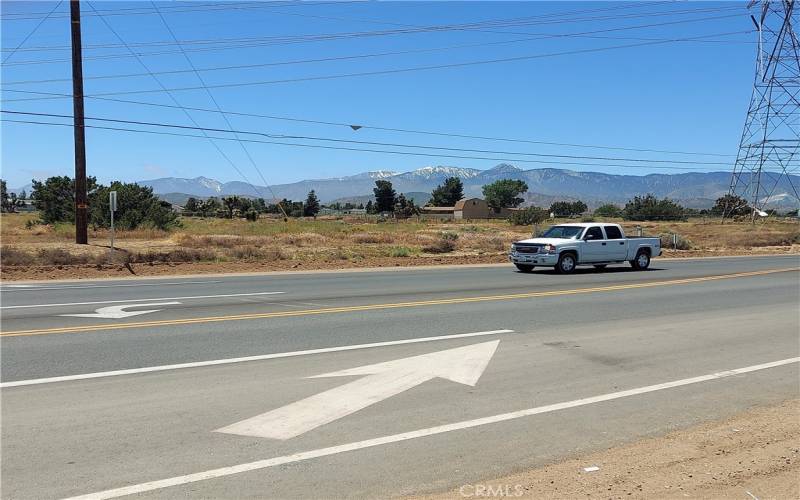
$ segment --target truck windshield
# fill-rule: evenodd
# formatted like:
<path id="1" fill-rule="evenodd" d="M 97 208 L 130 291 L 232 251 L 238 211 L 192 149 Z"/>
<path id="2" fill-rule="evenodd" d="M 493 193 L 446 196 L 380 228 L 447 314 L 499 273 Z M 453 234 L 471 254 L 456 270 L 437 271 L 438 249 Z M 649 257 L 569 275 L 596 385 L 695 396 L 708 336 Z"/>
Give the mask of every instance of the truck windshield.
<path id="1" fill-rule="evenodd" d="M 572 239 L 576 237 L 583 231 L 584 227 L 572 226 L 554 226 L 549 228 L 546 232 L 542 234 L 542 237 L 547 238 Z"/>

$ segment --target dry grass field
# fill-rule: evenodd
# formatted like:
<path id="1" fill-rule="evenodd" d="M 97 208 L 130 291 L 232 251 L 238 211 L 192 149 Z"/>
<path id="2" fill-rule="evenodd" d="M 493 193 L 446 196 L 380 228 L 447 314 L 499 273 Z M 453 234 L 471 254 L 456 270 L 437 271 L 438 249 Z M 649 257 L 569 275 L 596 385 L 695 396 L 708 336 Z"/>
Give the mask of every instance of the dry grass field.
<path id="1" fill-rule="evenodd" d="M 116 252 L 112 255 L 109 248 L 109 231 L 90 231 L 90 245 L 74 245 L 74 227 L 70 225 L 45 226 L 39 225 L 28 226 L 26 222 L 36 219 L 36 214 L 1 214 L 0 235 L 3 279 L 41 279 L 108 276 L 261 271 L 300 269 L 333 269 L 337 268 L 504 262 L 510 242 L 531 236 L 532 227 L 510 225 L 507 221 L 437 221 L 415 220 L 378 222 L 359 219 L 293 219 L 286 222 L 274 219 L 246 220 L 182 218 L 182 227 L 170 232 L 144 229 L 116 232 Z M 798 252 L 800 248 L 800 225 L 792 221 L 769 221 L 756 224 L 738 223 L 719 224 L 717 220 L 694 219 L 687 222 L 641 223 L 645 235 L 662 235 L 667 256 L 725 255 Z M 627 232 L 635 235 L 637 223 L 622 222 Z M 672 249 L 671 233 L 679 234 L 678 249 Z"/>

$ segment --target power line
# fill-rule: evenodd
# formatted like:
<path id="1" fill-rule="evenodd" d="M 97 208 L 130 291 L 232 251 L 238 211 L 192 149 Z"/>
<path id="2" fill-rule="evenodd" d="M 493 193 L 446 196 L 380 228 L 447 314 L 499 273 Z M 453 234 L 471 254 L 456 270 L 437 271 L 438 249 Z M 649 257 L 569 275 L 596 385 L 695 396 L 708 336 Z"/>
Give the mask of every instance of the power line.
<path id="1" fill-rule="evenodd" d="M 206 132 L 202 131 L 203 134 L 219 153 L 239 174 L 253 189 L 256 193 L 260 195 L 259 191 L 255 187 L 232 160 Z M 189 112 L 181 106 L 177 99 L 163 84 L 155 75 L 150 75 L 153 79 L 167 94 L 172 102 L 178 107 L 182 109 L 184 113 L 195 126 L 199 127 L 199 125 Z M 125 44 L 124 40 L 101 14 L 99 18 L 121 43 Z M 139 56 L 135 56 L 138 63 L 149 73 L 150 69 Z M 90 8 L 94 9 L 93 5 L 89 4 Z"/>
<path id="2" fill-rule="evenodd" d="M 222 110 L 212 92 L 208 89 L 204 80 L 201 75 L 197 70 L 186 52 L 183 53 L 184 58 L 194 72 L 196 77 L 203 87 L 217 110 L 222 116 L 226 123 L 229 129 L 234 129 L 228 117 Z M 262 173 L 249 151 L 243 142 L 239 140 L 238 133 L 234 132 L 234 136 L 251 164 L 258 174 L 264 184 L 269 190 L 273 198 L 277 198 L 274 192 Z M 151 3 L 163 24 L 171 36 L 182 50 L 182 46 L 178 41 L 176 36 L 153 0 Z M 289 217 L 279 201 L 278 206 L 285 217 Z"/>
<path id="3" fill-rule="evenodd" d="M 361 3 L 359 0 L 341 1 L 306 2 L 297 0 L 291 1 L 274 1 L 240 2 L 236 3 L 228 2 L 195 6 L 165 6 L 175 12 L 210 12 L 224 10 L 250 10 L 254 9 L 317 5 Z M 137 8 L 120 8 L 114 9 L 96 10 L 92 13 L 87 13 L 85 17 L 90 17 L 103 15 L 108 16 L 129 15 L 151 15 L 156 13 L 151 9 Z M 38 15 L 45 13 L 34 13 L 4 14 L 2 21 L 38 20 L 42 18 Z M 50 19 L 64 18 L 69 16 L 54 16 Z M 6 18 L 10 15 L 27 16 Z"/>
<path id="4" fill-rule="evenodd" d="M 96 117 L 85 117 L 90 120 L 127 124 L 211 132 L 232 133 L 238 138 L 238 134 L 255 135 L 275 139 L 309 140 L 375 146 L 410 148 L 419 149 L 430 149 L 459 152 L 529 156 L 546 158 L 592 160 L 599 161 L 618 161 L 657 164 L 707 165 L 728 166 L 729 162 L 719 162 L 651 159 L 641 158 L 611 157 L 571 155 L 541 153 L 517 151 L 506 151 L 421 145 L 417 144 L 393 143 L 340 139 L 312 136 L 278 134 L 248 130 L 234 130 L 228 120 L 228 129 L 194 126 L 156 122 Z M 58 118 L 71 118 L 70 115 L 48 113 L 28 112 L 0 109 L 0 112 L 9 114 Z"/>
<path id="5" fill-rule="evenodd" d="M 197 68 L 193 70 L 169 70 L 152 72 L 157 75 L 180 74 L 198 71 L 203 72 L 240 70 L 276 66 L 338 61 L 411 54 L 443 51 L 477 47 L 501 45 L 554 38 L 575 37 L 584 37 L 596 39 L 608 39 L 671 42 L 673 39 L 636 37 L 617 37 L 597 36 L 591 34 L 618 30 L 637 29 L 645 27 L 660 26 L 672 23 L 664 23 L 656 25 L 643 25 L 621 28 L 616 28 L 580 33 L 550 34 L 538 35 L 533 37 L 499 41 L 463 44 L 440 47 L 435 47 L 342 56 L 286 61 L 240 65 Z M 84 78 L 91 80 L 129 78 L 147 76 L 147 73 L 128 73 L 126 74 L 91 76 Z M 69 79 L 41 79 L 39 80 L 31 80 L 4 82 L 3 85 L 37 84 L 61 82 Z M 697 39 L 690 42 L 713 43 L 753 43 L 747 41 Z M 723 36 L 752 33 L 752 29 L 747 31 L 727 33 Z"/>
<path id="6" fill-rule="evenodd" d="M 448 31 L 474 31 L 508 35 L 537 35 L 542 38 L 573 36 L 580 35 L 556 34 L 537 34 L 526 32 L 489 31 L 476 24 L 470 25 L 451 25 L 425 26 L 392 30 L 385 30 L 366 32 L 353 32 L 270 37 L 259 37 L 213 40 L 186 40 L 182 44 L 201 44 L 228 43 L 232 45 L 213 47 L 200 47 L 186 50 L 190 52 L 201 52 L 259 47 L 325 41 L 354 39 L 368 37 L 423 33 L 432 33 Z M 675 24 L 740 17 L 739 13 L 727 15 L 680 20 L 644 25 L 640 27 L 655 27 Z M 10 66 L 64 62 L 64 59 L 36 59 L 11 63 Z M 103 60 L 132 57 L 127 53 L 116 53 L 87 57 L 88 60 Z M 138 52 L 139 56 L 150 56 L 180 53 L 180 50 L 160 50 L 162 51 Z M 697 9 L 678 13 L 710 12 L 731 10 L 731 7 L 710 9 Z M 142 42 L 139 46 L 173 45 L 175 42 Z M 614 28 L 596 31 L 601 32 L 631 29 L 638 29 L 638 26 Z M 672 11 L 664 13 L 649 13 L 648 17 L 668 15 L 676 12 Z M 116 46 L 106 44 L 95 48 L 115 48 Z M 47 50 L 61 50 L 62 47 L 53 46 Z M 571 20 L 562 20 L 557 23 L 574 22 Z M 595 22 L 605 18 L 587 19 Z M 528 22 L 521 25 L 541 24 Z M 636 17 L 646 17 L 643 13 Z M 556 23 L 552 20 L 549 24 Z"/>
<path id="7" fill-rule="evenodd" d="M 532 20 L 548 17 L 557 17 L 567 13 L 550 15 L 517 17 L 498 20 L 488 20 L 471 23 L 435 25 L 414 25 L 391 22 L 357 20 L 363 22 L 403 27 L 401 29 L 368 31 L 301 34 L 294 35 L 182 40 L 177 42 L 168 40 L 162 41 L 136 42 L 128 43 L 128 47 L 143 47 L 180 45 L 215 44 L 237 42 L 297 42 L 349 38 L 450 31 L 474 31 L 501 34 L 521 34 L 528 35 L 532 33 L 516 33 L 504 31 L 484 31 L 485 26 L 507 27 L 546 24 L 557 24 L 604 20 L 621 20 L 620 16 L 608 17 L 594 17 L 533 22 Z M 734 7 L 716 7 L 705 9 L 695 9 L 680 11 L 653 12 L 631 15 L 627 17 L 657 17 L 676 14 L 688 14 L 731 11 Z M 50 45 L 26 48 L 25 51 L 43 51 L 70 50 L 68 45 Z M 281 15 L 297 15 L 301 17 L 321 18 L 342 21 L 351 21 L 347 18 L 278 12 Z M 104 43 L 102 44 L 86 45 L 84 49 L 105 49 L 122 47 L 122 44 Z M 677 20 L 673 23 L 691 22 L 695 20 Z M 615 8 L 624 8 L 639 7 L 639 4 Z M 582 12 L 594 12 L 591 10 Z"/>
<path id="8" fill-rule="evenodd" d="M 490 157 L 425 153 L 418 153 L 414 152 L 334 146 L 251 139 L 240 139 L 242 142 L 331 150 L 388 154 L 406 156 L 494 161 L 498 162 L 567 165 L 598 167 L 610 167 L 632 169 L 657 169 L 710 172 L 706 169 L 684 166 L 654 166 L 596 163 L 564 162 L 524 159 Z M 86 128 L 137 133 L 206 139 L 237 141 L 233 138 L 217 136 L 186 134 L 159 131 L 90 125 L 85 125 Z M 72 125 L 52 122 L 44 122 L 29 120 L 17 120 L 2 118 L 1 122 L 53 126 L 72 127 Z"/>
<path id="9" fill-rule="evenodd" d="M 387 127 L 371 125 L 308 119 L 225 110 L 219 111 L 214 109 L 184 106 L 177 106 L 166 104 L 110 98 L 94 97 L 94 99 L 106 102 L 110 102 L 148 106 L 172 109 L 184 109 L 203 112 L 214 113 L 222 112 L 228 115 L 269 119 L 312 124 L 342 127 L 346 127 L 350 129 L 368 129 L 391 132 L 482 140 L 489 141 L 532 144 L 554 146 L 610 150 L 703 156 L 731 157 L 736 155 L 727 154 L 679 151 L 656 149 L 623 147 L 602 145 L 592 145 L 512 138 L 506 138 L 465 134 L 449 132 L 431 131 Z M 37 94 L 41 92 L 7 90 L 11 92 L 21 92 Z M 66 94 L 43 93 L 45 94 L 72 97 Z"/>
<path id="10" fill-rule="evenodd" d="M 450 69 L 480 65 L 504 63 L 570 55 L 594 53 L 610 50 L 615 50 L 657 45 L 668 43 L 681 42 L 730 34 L 738 34 L 744 32 L 731 32 L 727 33 L 684 38 L 610 46 L 522 56 L 444 64 L 359 72 L 329 75 L 324 75 L 273 80 L 244 82 L 210 85 L 206 88 L 238 88 L 252 86 L 327 80 L 358 77 L 394 74 L 443 69 Z M 185 87 L 107 92 L 92 94 L 85 97 L 129 95 L 202 90 L 206 87 Z M 38 97 L 6 100 L 6 102 L 53 99 L 53 97 Z"/>
<path id="11" fill-rule="evenodd" d="M 10 52 L 4 59 L 3 57 L 2 63 L 5 64 L 28 40 L 32 36 L 37 32 L 40 27 L 62 4 L 64 0 L 60 0 L 47 15 L 38 23 L 34 27 L 23 39 L 17 46 L 10 50 Z"/>

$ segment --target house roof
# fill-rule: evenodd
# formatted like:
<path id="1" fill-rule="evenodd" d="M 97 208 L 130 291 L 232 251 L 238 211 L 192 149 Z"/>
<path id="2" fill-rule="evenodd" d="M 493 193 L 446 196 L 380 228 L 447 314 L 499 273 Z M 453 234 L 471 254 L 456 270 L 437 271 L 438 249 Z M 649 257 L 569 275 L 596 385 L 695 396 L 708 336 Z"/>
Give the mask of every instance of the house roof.
<path id="1" fill-rule="evenodd" d="M 455 209 L 453 210 L 463 210 L 464 206 L 467 202 L 475 200 L 478 201 L 484 202 L 484 200 L 479 198 L 465 198 L 458 201 L 453 208 Z"/>

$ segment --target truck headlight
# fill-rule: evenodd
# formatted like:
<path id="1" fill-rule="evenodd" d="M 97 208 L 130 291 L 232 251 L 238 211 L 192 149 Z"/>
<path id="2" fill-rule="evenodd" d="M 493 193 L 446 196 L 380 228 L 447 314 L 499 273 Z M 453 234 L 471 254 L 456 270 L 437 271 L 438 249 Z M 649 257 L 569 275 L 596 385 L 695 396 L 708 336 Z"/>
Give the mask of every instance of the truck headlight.
<path id="1" fill-rule="evenodd" d="M 514 252 L 517 250 L 516 244 L 512 243 L 511 247 L 511 251 Z"/>
<path id="2" fill-rule="evenodd" d="M 555 253 L 556 249 L 555 245 L 550 244 L 546 244 L 543 248 L 546 254 L 547 253 Z"/>

